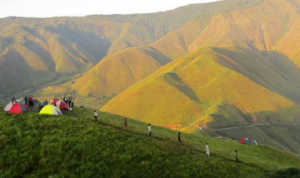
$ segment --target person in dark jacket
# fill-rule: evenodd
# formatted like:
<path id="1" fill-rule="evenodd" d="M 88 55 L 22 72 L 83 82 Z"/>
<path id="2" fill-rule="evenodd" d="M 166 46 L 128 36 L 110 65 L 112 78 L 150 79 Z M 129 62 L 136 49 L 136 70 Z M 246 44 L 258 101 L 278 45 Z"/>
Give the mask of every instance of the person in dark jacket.
<path id="1" fill-rule="evenodd" d="M 34 103 L 33 102 L 33 97 L 31 96 L 29 96 L 29 107 L 33 107 Z"/>
<path id="2" fill-rule="evenodd" d="M 237 150 L 235 150 L 235 162 L 239 162 L 238 157 Z"/>
<path id="3" fill-rule="evenodd" d="M 13 105 L 15 102 L 16 104 L 16 100 L 13 96 L 11 101 Z"/>
<path id="4" fill-rule="evenodd" d="M 124 128 L 127 129 L 127 122 L 125 117 L 124 122 Z"/>
<path id="5" fill-rule="evenodd" d="M 71 103 L 71 107 L 74 107 L 74 99 L 72 97 Z"/>
<path id="6" fill-rule="evenodd" d="M 48 103 L 47 99 L 46 98 L 43 104 L 44 106 L 49 104 Z"/>
<path id="7" fill-rule="evenodd" d="M 182 144 L 180 135 L 181 133 L 179 131 L 178 136 L 178 140 L 180 144 Z"/>
<path id="8" fill-rule="evenodd" d="M 73 98 L 69 97 L 68 103 L 67 103 L 70 108 L 71 106 L 71 99 Z"/>
<path id="9" fill-rule="evenodd" d="M 26 105 L 28 106 L 29 105 L 28 102 L 28 97 L 26 96 L 25 95 L 24 100 Z"/>

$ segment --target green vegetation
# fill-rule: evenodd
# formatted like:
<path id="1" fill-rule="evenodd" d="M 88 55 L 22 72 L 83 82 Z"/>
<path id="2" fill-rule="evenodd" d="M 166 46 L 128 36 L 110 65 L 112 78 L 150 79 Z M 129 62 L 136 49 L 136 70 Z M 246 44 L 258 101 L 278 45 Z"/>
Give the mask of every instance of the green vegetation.
<path id="1" fill-rule="evenodd" d="M 177 132 L 156 126 L 152 126 L 153 137 L 149 137 L 147 131 L 147 123 L 143 123 L 129 119 L 127 130 L 123 126 L 123 118 L 105 113 L 99 113 L 97 124 L 93 120 L 93 110 L 85 108 L 74 108 L 74 110 L 66 112 L 64 116 L 52 116 L 38 115 L 34 113 L 25 113 L 21 115 L 9 115 L 0 111 L 0 175 L 4 177 L 101 177 L 225 177 L 273 177 L 281 175 L 285 172 L 289 172 L 289 175 L 299 175 L 299 170 L 290 168 L 300 166 L 299 158 L 284 152 L 264 146 L 245 146 L 228 139 L 222 139 L 216 140 L 212 138 L 201 137 L 189 134 L 182 134 L 183 145 L 177 144 Z M 211 156 L 205 156 L 205 145 L 207 141 L 210 146 Z M 239 163 L 234 163 L 234 153 L 235 149 L 239 150 Z"/>

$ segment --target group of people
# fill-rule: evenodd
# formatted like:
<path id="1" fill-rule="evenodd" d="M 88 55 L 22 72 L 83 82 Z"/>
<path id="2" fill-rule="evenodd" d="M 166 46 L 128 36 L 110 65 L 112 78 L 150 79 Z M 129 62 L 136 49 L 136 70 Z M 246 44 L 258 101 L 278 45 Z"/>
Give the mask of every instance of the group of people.
<path id="1" fill-rule="evenodd" d="M 68 97 L 64 97 L 63 100 L 69 107 L 73 107 L 74 105 L 74 99 L 72 97 L 66 98 Z"/>
<path id="2" fill-rule="evenodd" d="M 206 151 L 206 155 L 209 156 L 210 156 L 210 152 L 209 147 L 207 142 L 205 146 Z M 96 110 L 94 110 L 94 116 L 95 122 L 98 122 L 98 114 Z M 150 138 L 151 136 L 152 131 L 151 129 L 151 125 L 149 122 L 148 127 L 148 131 Z M 182 144 L 181 138 L 181 134 L 179 131 L 177 138 L 178 136 L 178 140 L 179 144 Z M 128 123 L 127 125 L 127 120 L 128 119 L 124 118 L 124 129 L 127 129 Z M 235 150 L 235 162 L 238 162 L 238 159 L 237 150 Z"/>
<path id="3" fill-rule="evenodd" d="M 25 104 L 30 107 L 32 107 L 34 105 L 33 98 L 32 96 L 25 96 L 24 99 Z M 16 101 L 15 97 L 12 97 L 11 102 L 13 104 L 17 103 L 17 99 Z"/>
<path id="4" fill-rule="evenodd" d="M 33 107 L 34 103 L 33 101 L 33 97 L 31 96 L 25 96 L 24 99 L 26 105 L 30 107 Z M 15 101 L 14 96 L 12 100 L 14 99 Z M 13 100 L 12 103 L 14 103 Z"/>

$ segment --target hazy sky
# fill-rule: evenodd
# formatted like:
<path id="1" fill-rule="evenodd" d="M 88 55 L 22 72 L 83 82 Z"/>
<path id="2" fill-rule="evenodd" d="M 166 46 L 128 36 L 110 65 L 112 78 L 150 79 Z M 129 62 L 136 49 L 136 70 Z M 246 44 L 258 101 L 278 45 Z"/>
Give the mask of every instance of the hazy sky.
<path id="1" fill-rule="evenodd" d="M 65 16 L 82 16 L 96 14 L 121 14 L 144 13 L 155 12 L 169 10 L 182 6 L 190 4 L 211 2 L 216 0 L 79 0 L 14 0 L 0 0 L 0 18 L 11 16 L 34 17 L 42 17 Z"/>

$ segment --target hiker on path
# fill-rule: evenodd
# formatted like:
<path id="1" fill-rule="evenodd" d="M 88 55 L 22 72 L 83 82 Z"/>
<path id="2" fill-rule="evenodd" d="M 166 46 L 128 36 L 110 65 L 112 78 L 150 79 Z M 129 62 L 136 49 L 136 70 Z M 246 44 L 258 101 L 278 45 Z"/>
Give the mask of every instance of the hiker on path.
<path id="1" fill-rule="evenodd" d="M 97 122 L 97 118 L 98 114 L 96 110 L 95 109 L 94 114 L 95 122 Z"/>
<path id="2" fill-rule="evenodd" d="M 210 156 L 209 147 L 207 142 L 206 145 L 206 155 Z"/>
<path id="3" fill-rule="evenodd" d="M 180 135 L 181 133 L 179 131 L 178 136 L 178 140 L 180 144 L 182 144 Z"/>
<path id="4" fill-rule="evenodd" d="M 237 149 L 236 151 L 235 149 L 235 162 L 239 162 L 238 159 Z"/>
<path id="5" fill-rule="evenodd" d="M 126 130 L 127 126 L 127 122 L 125 117 L 124 122 L 124 127 Z"/>
<path id="6" fill-rule="evenodd" d="M 151 137 L 151 124 L 149 122 L 148 127 L 149 136 Z"/>

